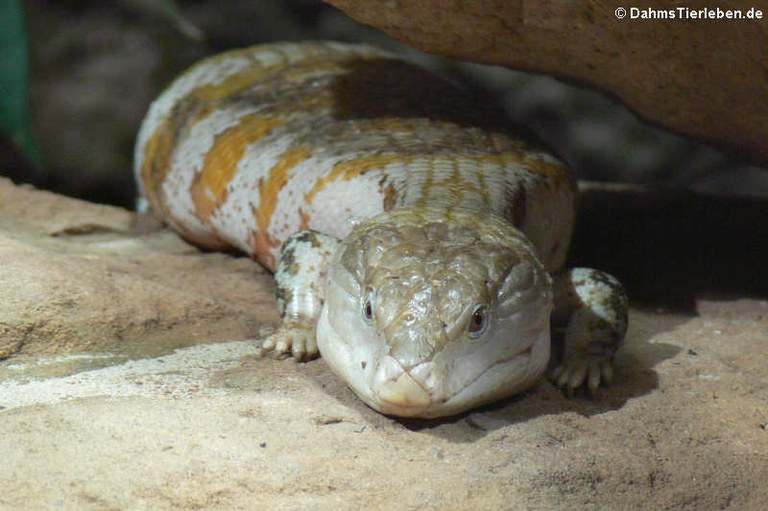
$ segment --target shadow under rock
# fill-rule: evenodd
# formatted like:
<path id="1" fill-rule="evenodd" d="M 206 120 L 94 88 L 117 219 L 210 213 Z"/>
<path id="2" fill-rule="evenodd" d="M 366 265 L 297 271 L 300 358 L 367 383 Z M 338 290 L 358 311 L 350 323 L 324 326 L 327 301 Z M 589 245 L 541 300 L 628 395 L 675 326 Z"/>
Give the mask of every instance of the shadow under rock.
<path id="1" fill-rule="evenodd" d="M 659 308 L 695 314 L 695 299 L 705 297 L 768 297 L 768 271 L 765 263 L 768 259 L 768 200 L 750 197 L 717 196 L 678 191 L 644 191 L 587 185 L 582 191 L 580 208 L 568 265 L 593 267 L 612 273 L 624 283 L 632 305 Z"/>

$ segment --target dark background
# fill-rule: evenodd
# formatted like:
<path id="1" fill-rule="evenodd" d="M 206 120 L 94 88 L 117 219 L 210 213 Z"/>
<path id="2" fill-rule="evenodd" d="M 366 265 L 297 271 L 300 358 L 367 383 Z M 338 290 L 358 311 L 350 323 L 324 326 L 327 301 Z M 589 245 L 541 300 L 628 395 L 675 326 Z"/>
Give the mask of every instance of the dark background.
<path id="1" fill-rule="evenodd" d="M 530 128 L 576 169 L 579 179 L 644 184 L 656 189 L 690 189 L 703 192 L 768 195 L 768 173 L 717 150 L 645 124 L 617 102 L 598 93 L 564 84 L 551 78 L 512 71 L 502 68 L 455 62 L 415 52 L 375 30 L 358 24 L 319 0 L 190 0 L 173 3 L 156 0 L 28 0 L 25 5 L 30 61 L 29 99 L 34 136 L 44 159 L 42 168 L 29 165 L 4 136 L 0 164 L 1 172 L 12 179 L 93 201 L 132 207 L 135 194 L 131 168 L 135 134 L 149 103 L 175 75 L 203 56 L 233 47 L 280 40 L 330 39 L 353 42 L 368 42 L 417 57 L 424 65 L 462 83 L 476 95 L 505 109 L 511 119 Z"/>

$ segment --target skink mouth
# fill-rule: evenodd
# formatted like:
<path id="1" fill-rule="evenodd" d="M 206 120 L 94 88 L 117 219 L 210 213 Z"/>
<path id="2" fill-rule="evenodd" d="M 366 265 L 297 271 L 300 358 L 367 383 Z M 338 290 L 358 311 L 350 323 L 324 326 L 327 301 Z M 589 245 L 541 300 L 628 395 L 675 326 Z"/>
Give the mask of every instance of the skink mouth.
<path id="1" fill-rule="evenodd" d="M 387 356 L 381 363 L 375 372 L 372 384 L 373 393 L 379 401 L 396 408 L 421 409 L 430 406 L 433 401 L 427 385 L 412 374 L 410 370 L 406 370 L 395 358 Z"/>
<path id="2" fill-rule="evenodd" d="M 393 380 L 389 380 L 375 388 L 375 395 L 384 403 L 400 408 L 422 409 L 433 403 L 429 392 L 407 372 L 403 372 L 400 376 Z"/>
<path id="3" fill-rule="evenodd" d="M 439 387 L 431 388 L 429 381 L 434 379 L 426 375 L 431 371 L 427 364 L 422 364 L 413 368 L 409 371 L 404 369 L 395 359 L 388 357 L 380 366 L 376 372 L 372 386 L 373 394 L 378 404 L 376 408 L 382 413 L 400 416 L 431 416 L 431 408 L 440 408 L 484 376 L 489 371 L 499 364 L 503 364 L 519 358 L 528 359 L 532 356 L 533 344 L 513 355 L 492 364 L 450 395 L 441 396 Z"/>

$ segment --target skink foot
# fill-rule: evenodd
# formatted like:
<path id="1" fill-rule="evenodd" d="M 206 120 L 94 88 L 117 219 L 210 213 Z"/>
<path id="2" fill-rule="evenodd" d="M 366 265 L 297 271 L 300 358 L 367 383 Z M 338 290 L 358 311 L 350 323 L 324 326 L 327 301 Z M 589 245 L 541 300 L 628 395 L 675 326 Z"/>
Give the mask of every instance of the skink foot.
<path id="1" fill-rule="evenodd" d="M 319 354 L 315 337 L 315 328 L 299 324 L 282 324 L 277 331 L 263 340 L 260 350 L 260 356 L 265 356 L 272 352 L 276 358 L 283 358 L 292 357 L 297 361 L 308 361 L 317 358 Z"/>

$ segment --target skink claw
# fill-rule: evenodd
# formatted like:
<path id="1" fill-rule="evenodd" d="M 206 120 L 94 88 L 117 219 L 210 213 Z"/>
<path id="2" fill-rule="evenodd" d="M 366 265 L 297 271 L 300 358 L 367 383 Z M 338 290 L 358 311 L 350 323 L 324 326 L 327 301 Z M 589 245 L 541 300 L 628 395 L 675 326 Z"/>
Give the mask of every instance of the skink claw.
<path id="1" fill-rule="evenodd" d="M 299 324 L 282 324 L 275 333 L 265 338 L 262 342 L 259 355 L 263 357 L 272 352 L 276 358 L 286 358 L 290 356 L 294 358 L 297 362 L 304 361 L 308 361 L 317 358 L 319 354 L 316 341 L 314 328 Z"/>
<path id="2" fill-rule="evenodd" d="M 611 357 L 607 356 L 587 355 L 565 361 L 554 369 L 551 375 L 551 379 L 557 387 L 563 390 L 567 397 L 572 397 L 578 388 L 585 387 L 591 395 L 598 389 L 601 384 L 606 385 L 610 384 L 613 376 Z"/>

